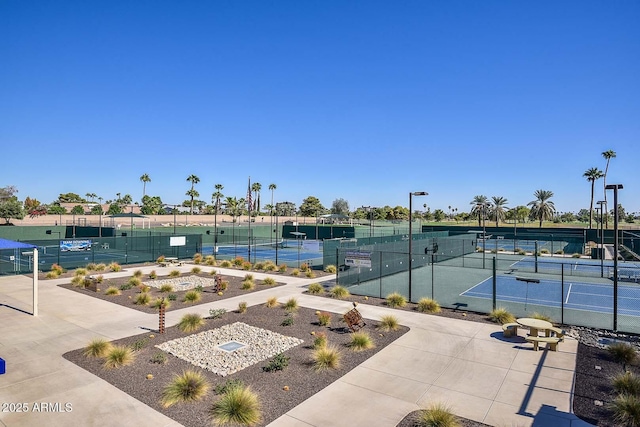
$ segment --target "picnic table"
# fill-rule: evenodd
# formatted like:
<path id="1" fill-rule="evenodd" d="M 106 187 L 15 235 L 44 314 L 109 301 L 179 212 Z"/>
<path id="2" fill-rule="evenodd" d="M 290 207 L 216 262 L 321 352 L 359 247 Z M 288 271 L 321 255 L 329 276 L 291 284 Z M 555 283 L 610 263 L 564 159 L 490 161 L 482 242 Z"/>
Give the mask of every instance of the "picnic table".
<path id="1" fill-rule="evenodd" d="M 545 331 L 553 327 L 552 323 L 541 319 L 529 318 L 519 318 L 515 320 L 518 324 L 529 329 L 531 336 L 538 337 L 538 331 L 543 330 Z"/>
<path id="2" fill-rule="evenodd" d="M 163 267 L 172 266 L 176 265 L 181 267 L 182 263 L 177 257 L 165 257 L 164 260 L 159 262 L 159 265 Z"/>

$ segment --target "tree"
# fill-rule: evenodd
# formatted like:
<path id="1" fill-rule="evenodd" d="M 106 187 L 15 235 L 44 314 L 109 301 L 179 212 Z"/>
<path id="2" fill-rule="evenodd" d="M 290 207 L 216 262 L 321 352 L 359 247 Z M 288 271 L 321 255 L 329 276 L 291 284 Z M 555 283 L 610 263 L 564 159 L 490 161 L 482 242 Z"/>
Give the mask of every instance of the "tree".
<path id="1" fill-rule="evenodd" d="M 505 217 L 505 213 L 506 205 L 508 201 L 505 197 L 492 196 L 493 203 L 491 213 L 496 223 L 496 227 L 498 227 L 500 221 L 504 221 Z"/>
<path id="2" fill-rule="evenodd" d="M 221 184 L 215 184 L 214 188 L 215 188 L 216 191 L 212 194 L 212 203 L 214 203 L 214 211 L 217 215 L 220 211 L 220 202 L 221 200 L 224 196 L 222 192 L 220 191 L 225 187 Z"/>
<path id="3" fill-rule="evenodd" d="M 11 198 L 18 192 L 17 188 L 14 186 L 10 185 L 2 188 L 0 188 L 0 201 Z"/>
<path id="4" fill-rule="evenodd" d="M 539 221 L 540 229 L 542 225 L 543 220 L 549 220 L 554 217 L 555 209 L 554 203 L 550 200 L 553 196 L 553 192 L 546 190 L 536 190 L 534 193 L 536 200 L 530 202 L 526 205 L 531 206 L 530 217 Z"/>
<path id="5" fill-rule="evenodd" d="M 58 202 L 61 203 L 87 203 L 87 200 L 79 196 L 78 194 L 74 193 L 61 193 L 58 198 Z"/>
<path id="6" fill-rule="evenodd" d="M 107 211 L 107 215 L 115 215 L 123 213 L 122 207 L 118 202 L 110 204 L 110 205 Z"/>
<path id="7" fill-rule="evenodd" d="M 54 203 L 55 204 L 52 204 L 48 207 L 47 212 L 49 214 L 58 215 L 65 214 L 67 213 L 66 209 L 58 204 Z"/>
<path id="8" fill-rule="evenodd" d="M 194 189 L 194 185 L 200 182 L 200 180 L 198 176 L 191 174 L 186 180 L 191 183 L 191 188 L 186 193 L 186 195 L 190 197 L 191 201 L 190 206 L 190 214 L 193 214 L 194 200 L 195 197 L 199 197 L 199 193 Z"/>
<path id="9" fill-rule="evenodd" d="M 276 184 L 272 183 L 273 184 L 270 184 L 268 188 L 271 192 L 271 203 L 270 216 L 273 216 L 273 209 L 275 208 L 274 201 L 274 190 L 278 188 L 277 187 Z"/>
<path id="10" fill-rule="evenodd" d="M 470 203 L 473 206 L 470 212 L 472 216 L 477 216 L 478 220 L 478 227 L 482 226 L 482 220 L 481 213 L 485 213 L 488 206 L 489 206 L 487 197 L 483 195 L 476 195 Z"/>
<path id="11" fill-rule="evenodd" d="M 332 214 L 337 214 L 344 215 L 348 216 L 350 211 L 349 210 L 349 202 L 344 199 L 341 198 L 334 200 L 332 204 L 331 211 Z"/>
<path id="12" fill-rule="evenodd" d="M 151 182 L 151 180 L 150 176 L 146 173 L 145 173 L 139 178 L 143 185 L 143 199 L 146 194 L 146 183 Z"/>
<path id="13" fill-rule="evenodd" d="M 435 221 L 437 222 L 441 222 L 446 216 L 446 215 L 444 211 L 440 209 L 436 209 L 434 212 L 433 216 Z"/>
<path id="14" fill-rule="evenodd" d="M 37 206 L 32 208 L 28 210 L 25 208 L 31 219 L 32 218 L 42 216 L 47 214 L 47 206 L 45 205 L 39 205 Z"/>
<path id="15" fill-rule="evenodd" d="M 0 217 L 5 219 L 5 221 L 8 225 L 10 223 L 10 219 L 16 219 L 20 220 L 24 218 L 25 214 L 22 204 L 17 199 L 14 195 L 10 198 L 3 199 L 0 202 Z"/>
<path id="16" fill-rule="evenodd" d="M 92 207 L 90 212 L 91 212 L 92 215 L 100 215 L 104 214 L 102 207 L 100 204 L 97 204 Z"/>
<path id="17" fill-rule="evenodd" d="M 325 210 L 319 199 L 313 196 L 310 196 L 303 200 L 299 210 L 301 216 L 310 217 L 315 216 L 317 212 L 324 212 Z"/>
<path id="18" fill-rule="evenodd" d="M 589 229 L 593 228 L 592 227 L 593 209 L 594 197 L 594 193 L 595 181 L 600 178 L 604 176 L 603 172 L 596 168 L 591 168 L 586 171 L 583 175 L 591 184 L 591 193 L 589 213 Z"/>
<path id="19" fill-rule="evenodd" d="M 29 212 L 40 206 L 42 204 L 36 199 L 31 199 L 30 197 L 26 197 L 23 204 L 26 211 Z"/>
<path id="20" fill-rule="evenodd" d="M 616 157 L 616 152 L 612 150 L 608 150 L 601 153 L 602 155 L 606 160 L 606 165 L 605 170 L 603 174 L 603 186 L 604 196 L 605 206 L 607 201 L 606 182 L 606 177 L 608 173 L 609 164 L 611 159 Z M 607 220 L 606 225 L 608 228 L 608 222 Z"/>
<path id="21" fill-rule="evenodd" d="M 92 203 L 97 196 L 95 193 L 87 193 L 86 192 L 85 197 L 87 197 L 87 199 L 91 199 Z"/>
<path id="22" fill-rule="evenodd" d="M 83 215 L 84 213 L 84 209 L 82 205 L 76 205 L 72 208 L 71 213 L 72 214 L 79 215 Z"/>
<path id="23" fill-rule="evenodd" d="M 161 214 L 165 213 L 164 208 L 164 204 L 159 196 L 151 196 L 145 195 L 142 199 L 141 213 L 144 215 L 148 215 Z"/>
<path id="24" fill-rule="evenodd" d="M 294 203 L 290 202 L 278 202 L 275 207 L 277 215 L 282 216 L 294 216 L 296 213 L 296 206 Z"/>
<path id="25" fill-rule="evenodd" d="M 258 212 L 260 211 L 260 199 L 259 194 L 261 190 L 262 186 L 259 182 L 256 182 L 251 185 L 251 189 L 254 193 L 254 202 L 253 200 L 254 207 L 253 205 L 255 211 Z"/>

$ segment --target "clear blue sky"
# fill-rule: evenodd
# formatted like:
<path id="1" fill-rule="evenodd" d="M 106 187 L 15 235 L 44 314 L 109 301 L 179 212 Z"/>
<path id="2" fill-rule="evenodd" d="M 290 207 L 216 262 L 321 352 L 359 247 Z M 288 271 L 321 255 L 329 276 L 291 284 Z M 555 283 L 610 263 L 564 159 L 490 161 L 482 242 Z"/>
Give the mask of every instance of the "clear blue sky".
<path id="1" fill-rule="evenodd" d="M 591 167 L 605 168 L 602 151 L 615 150 L 606 183 L 623 183 L 618 199 L 628 212 L 640 211 L 640 2 L 633 0 L 605 1 L 213 1 L 42 1 L 4 0 L 0 2 L 0 186 L 16 185 L 21 200 L 28 196 L 49 204 L 61 193 L 95 193 L 107 200 L 128 192 L 136 201 L 142 198 L 141 174 L 151 175 L 146 194 L 160 196 L 165 203 L 182 203 L 189 188 L 188 175 L 198 175 L 200 198 L 210 204 L 215 184 L 223 184 L 225 196 L 245 197 L 248 178 L 263 185 L 263 205 L 270 201 L 269 183 L 276 184 L 275 200 L 299 203 L 308 196 L 317 196 L 327 209 L 337 198 L 347 199 L 352 210 L 360 206 L 408 206 L 409 191 L 428 191 L 429 197 L 414 199 L 414 206 L 468 211 L 474 195 L 507 197 L 509 208 L 529 203 L 537 189 L 552 190 L 557 211 L 575 211 L 589 206 L 590 185 L 582 174 Z M 595 200 L 602 199 L 602 180 L 598 180 Z"/>

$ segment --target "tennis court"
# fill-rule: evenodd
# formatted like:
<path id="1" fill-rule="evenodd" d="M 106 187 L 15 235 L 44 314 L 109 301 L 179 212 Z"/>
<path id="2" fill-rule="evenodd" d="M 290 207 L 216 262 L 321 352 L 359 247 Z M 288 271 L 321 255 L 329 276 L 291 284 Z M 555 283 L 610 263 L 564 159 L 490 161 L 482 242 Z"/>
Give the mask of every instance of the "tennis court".
<path id="1" fill-rule="evenodd" d="M 612 260 L 591 260 L 579 259 L 573 260 L 569 258 L 538 257 L 537 262 L 535 257 L 525 257 L 513 263 L 510 267 L 513 271 L 540 272 L 552 274 L 560 274 L 564 268 L 565 274 L 574 274 L 595 277 L 599 277 L 613 278 L 614 264 Z M 620 280 L 637 282 L 640 281 L 640 263 L 628 262 L 618 262 L 618 276 Z"/>
<path id="2" fill-rule="evenodd" d="M 564 304 L 565 309 L 592 311 L 609 314 L 613 312 L 613 284 L 600 284 L 575 281 L 565 281 L 563 289 L 561 281 L 540 278 L 538 283 L 519 280 L 516 276 L 500 275 L 496 277 L 496 300 L 559 308 Z M 618 284 L 618 313 L 633 316 L 640 316 L 640 285 Z M 486 299 L 492 299 L 493 279 L 488 278 L 459 295 Z M 562 292 L 562 300 L 559 298 Z"/>
<path id="3" fill-rule="evenodd" d="M 285 263 L 293 265 L 300 263 L 306 263 L 310 265 L 322 265 L 323 261 L 323 246 L 321 241 L 312 241 L 308 240 L 300 241 L 284 239 L 273 243 L 263 243 L 251 245 L 251 262 L 269 260 L 274 261 L 277 259 L 278 263 Z M 217 250 L 216 257 L 223 259 L 231 259 L 239 257 L 249 260 L 249 250 L 248 245 L 244 244 L 228 245 L 218 245 Z M 203 244 L 202 251 L 203 256 L 214 254 L 214 248 L 213 244 Z"/>

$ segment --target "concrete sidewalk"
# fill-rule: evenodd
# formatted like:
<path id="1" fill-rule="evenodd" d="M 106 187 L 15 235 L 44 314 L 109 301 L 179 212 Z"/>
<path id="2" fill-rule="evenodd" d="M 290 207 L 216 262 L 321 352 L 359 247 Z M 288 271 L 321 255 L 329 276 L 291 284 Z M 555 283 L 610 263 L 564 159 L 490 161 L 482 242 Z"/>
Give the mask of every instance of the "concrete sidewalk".
<path id="1" fill-rule="evenodd" d="M 323 390 L 271 423 L 269 427 L 310 426 L 395 426 L 407 414 L 432 402 L 446 402 L 458 415 L 496 426 L 589 426 L 571 414 L 571 394 L 574 376 L 577 342 L 567 338 L 557 352 L 535 351 L 521 338 L 504 340 L 501 327 L 362 304 L 358 306 L 364 317 L 372 319 L 391 313 L 411 329 L 408 333 Z M 138 334 L 157 327 L 157 315 L 144 313 L 57 287 L 58 280 L 40 281 L 40 315 L 36 318 L 24 312 L 31 312 L 31 279 L 23 276 L 0 276 L 0 357 L 6 360 L 7 373 L 0 376 L 0 404 L 26 403 L 27 412 L 17 412 L 17 406 L 0 408 L 0 426 L 147 426 L 176 426 L 180 425 L 61 357 L 65 352 L 82 347 L 92 339 L 100 336 L 110 340 Z M 186 310 L 207 315 L 210 308 L 235 309 L 240 299 L 251 305 L 264 303 L 266 293 L 284 300 L 296 295 L 301 306 L 342 313 L 351 308 L 350 303 L 302 294 L 307 284 L 321 279 L 278 278 L 287 285 L 217 302 L 167 313 L 167 325 L 175 324 Z M 245 271 L 218 269 L 225 275 L 245 276 Z M 49 412 L 35 412 L 39 403 L 48 403 Z M 143 272 L 160 269 L 154 266 L 142 268 Z M 183 266 L 183 271 L 189 271 L 191 266 Z"/>

